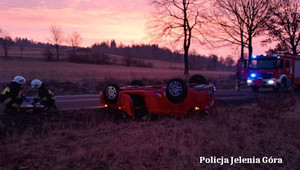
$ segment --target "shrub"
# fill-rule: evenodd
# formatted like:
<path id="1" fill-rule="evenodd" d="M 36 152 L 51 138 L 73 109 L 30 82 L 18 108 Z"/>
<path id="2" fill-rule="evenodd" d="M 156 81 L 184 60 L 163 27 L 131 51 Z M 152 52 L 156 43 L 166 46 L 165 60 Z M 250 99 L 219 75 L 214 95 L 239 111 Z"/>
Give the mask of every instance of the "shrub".
<path id="1" fill-rule="evenodd" d="M 142 67 L 153 68 L 153 64 L 148 62 L 146 62 L 143 60 L 136 60 L 135 65 L 137 67 Z"/>
<path id="2" fill-rule="evenodd" d="M 92 53 L 92 63 L 97 64 L 108 64 L 112 63 L 110 61 L 110 59 L 108 55 L 104 53 L 103 53 L 96 52 Z"/>
<path id="3" fill-rule="evenodd" d="M 77 53 L 74 51 L 72 51 L 68 53 L 68 57 L 69 61 L 77 63 L 86 63 L 90 62 L 88 60 L 88 54 L 84 54 L 86 53 L 82 54 Z"/>
<path id="4" fill-rule="evenodd" d="M 138 60 L 128 56 L 126 57 L 124 57 L 123 61 L 125 66 L 141 67 L 152 68 L 153 68 L 153 64 L 148 62 L 146 62 L 143 60 Z"/>

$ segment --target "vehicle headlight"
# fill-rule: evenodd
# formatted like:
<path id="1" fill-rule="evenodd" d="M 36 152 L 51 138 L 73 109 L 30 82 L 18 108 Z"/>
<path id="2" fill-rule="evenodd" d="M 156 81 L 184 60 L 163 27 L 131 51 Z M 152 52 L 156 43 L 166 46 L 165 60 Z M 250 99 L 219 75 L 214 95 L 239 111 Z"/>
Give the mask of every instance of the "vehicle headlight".
<path id="1" fill-rule="evenodd" d="M 252 83 L 252 80 L 248 79 L 247 82 L 247 83 L 251 84 L 249 83 Z"/>
<path id="2" fill-rule="evenodd" d="M 275 84 L 275 81 L 273 80 L 268 80 L 267 83 L 270 84 Z"/>

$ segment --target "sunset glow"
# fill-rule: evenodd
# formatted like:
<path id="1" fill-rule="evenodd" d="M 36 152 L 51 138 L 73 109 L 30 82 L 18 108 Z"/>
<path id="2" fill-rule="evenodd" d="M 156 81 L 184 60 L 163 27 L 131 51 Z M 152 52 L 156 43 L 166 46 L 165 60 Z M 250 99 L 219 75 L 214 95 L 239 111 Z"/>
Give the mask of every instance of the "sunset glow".
<path id="1" fill-rule="evenodd" d="M 49 35 L 49 27 L 52 25 L 56 25 L 62 28 L 63 32 L 67 35 L 72 33 L 75 31 L 79 32 L 83 38 L 83 46 L 89 46 L 96 42 L 99 42 L 114 39 L 118 42 L 129 43 L 136 43 L 145 42 L 146 36 L 146 20 L 149 10 L 149 8 L 146 1 L 130 0 L 107 1 L 105 0 L 98 1 L 92 0 L 54 0 L 50 1 L 40 0 L 28 0 L 24 1 L 20 0 L 2 0 L 0 3 L 0 15 L 6 17 L 1 17 L 1 23 L 0 27 L 9 32 L 12 37 L 25 37 L 37 41 L 46 42 Z"/>
<path id="2" fill-rule="evenodd" d="M 147 0 L 114 0 L 110 1 L 104 0 L 53 0 L 49 1 L 45 0 L 0 0 L 0 28 L 7 31 L 13 37 L 19 37 L 31 39 L 42 42 L 48 42 L 50 35 L 49 29 L 51 25 L 60 26 L 66 37 L 76 31 L 82 36 L 83 40 L 82 46 L 89 47 L 96 42 L 108 41 L 115 39 L 118 44 L 122 43 L 130 46 L 133 43 L 151 43 L 149 36 L 147 34 L 147 22 L 151 16 L 152 8 Z M 227 46 L 225 50 L 221 48 L 217 49 L 211 49 L 199 44 L 192 44 L 191 50 L 203 55 L 215 54 L 223 56 L 231 55 L 235 57 L 239 55 L 239 51 L 236 47 L 232 48 Z M 260 47 L 260 41 L 254 42 L 254 53 L 262 53 L 270 47 Z M 166 44 L 159 44 L 162 46 L 166 46 Z"/>

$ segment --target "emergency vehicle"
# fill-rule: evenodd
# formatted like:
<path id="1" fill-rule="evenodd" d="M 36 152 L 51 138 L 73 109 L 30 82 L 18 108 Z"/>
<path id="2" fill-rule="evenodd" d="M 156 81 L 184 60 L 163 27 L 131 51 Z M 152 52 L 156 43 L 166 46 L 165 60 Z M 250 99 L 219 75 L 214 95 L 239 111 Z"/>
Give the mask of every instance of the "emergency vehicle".
<path id="1" fill-rule="evenodd" d="M 281 54 L 258 55 L 254 55 L 248 60 L 239 60 L 238 63 L 236 76 L 237 88 L 238 90 L 241 83 L 245 82 L 251 87 L 253 91 L 257 91 L 261 88 L 265 88 L 272 87 L 275 91 L 279 89 L 285 90 L 289 87 L 294 86 L 300 86 L 300 56 L 296 55 L 288 54 L 285 53 Z"/>

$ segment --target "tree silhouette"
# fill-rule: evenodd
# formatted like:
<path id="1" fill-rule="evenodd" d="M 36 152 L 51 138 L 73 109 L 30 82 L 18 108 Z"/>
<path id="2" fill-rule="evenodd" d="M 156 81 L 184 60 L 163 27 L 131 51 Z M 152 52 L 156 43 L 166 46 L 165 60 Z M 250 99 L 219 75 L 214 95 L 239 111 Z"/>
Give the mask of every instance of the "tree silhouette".
<path id="1" fill-rule="evenodd" d="M 272 39 L 278 40 L 283 47 L 278 47 L 278 49 L 281 49 L 286 48 L 286 49 L 294 54 L 298 54 L 299 52 L 298 45 L 299 47 L 300 37 L 300 2 L 297 0 L 280 0 L 279 8 L 276 10 L 271 18 L 267 23 L 269 31 L 269 35 L 273 38 Z"/>
<path id="2" fill-rule="evenodd" d="M 82 42 L 83 39 L 82 39 L 81 35 L 77 32 L 73 32 L 73 34 L 69 35 L 68 40 L 74 51 L 77 47 L 79 47 Z"/>
<path id="3" fill-rule="evenodd" d="M 248 47 L 248 52 L 249 58 L 250 60 L 253 52 L 253 38 L 264 34 L 264 32 L 267 28 L 266 21 L 270 19 L 271 16 L 276 8 L 276 5 L 274 6 L 273 0 L 215 0 L 215 4 L 217 12 L 218 20 L 216 21 L 221 27 L 223 31 L 227 36 L 223 37 L 223 39 L 227 39 L 227 41 L 233 44 L 237 44 L 241 45 L 241 60 L 244 56 L 244 52 L 243 50 L 245 46 Z"/>
<path id="4" fill-rule="evenodd" d="M 182 43 L 184 54 L 184 74 L 187 75 L 189 74 L 189 51 L 192 41 L 195 40 L 201 41 L 200 37 L 203 35 L 201 26 L 202 27 L 204 15 L 204 9 L 203 0 L 150 0 L 151 4 L 155 7 L 156 11 L 154 12 L 153 19 L 149 27 L 151 31 L 150 36 L 157 40 L 171 41 L 173 47 L 177 47 L 178 43 Z"/>
<path id="5" fill-rule="evenodd" d="M 64 35 L 60 27 L 56 26 L 57 25 L 52 25 L 50 28 L 51 39 L 50 40 L 51 43 L 54 44 L 56 55 L 56 59 L 59 60 L 61 48 L 61 45 L 64 40 Z"/>
<path id="6" fill-rule="evenodd" d="M 4 51 L 5 58 L 6 57 L 8 57 L 8 53 L 9 49 L 13 43 L 13 41 L 8 32 L 1 29 L 0 30 L 0 42 Z"/>

